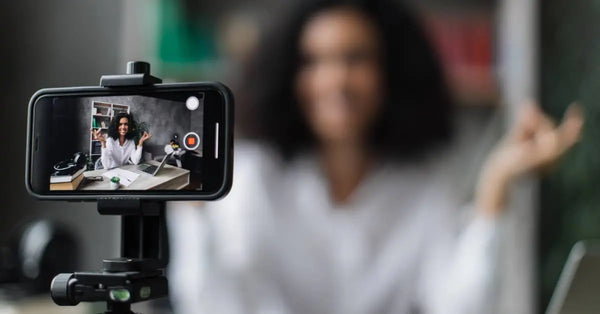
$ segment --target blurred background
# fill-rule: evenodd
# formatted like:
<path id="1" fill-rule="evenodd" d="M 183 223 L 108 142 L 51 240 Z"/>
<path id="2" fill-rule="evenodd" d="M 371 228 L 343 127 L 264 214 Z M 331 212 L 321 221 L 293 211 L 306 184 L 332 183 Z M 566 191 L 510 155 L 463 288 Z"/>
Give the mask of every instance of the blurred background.
<path id="1" fill-rule="evenodd" d="M 527 99 L 538 99 L 545 111 L 558 119 L 572 100 L 580 101 L 586 112 L 586 125 L 581 143 L 565 157 L 552 174 L 541 180 L 531 178 L 519 183 L 512 194 L 514 207 L 506 218 L 508 231 L 503 242 L 502 285 L 498 313 L 535 313 L 544 311 L 571 246 L 578 240 L 600 237 L 600 195 L 595 189 L 599 184 L 600 152 L 591 140 L 597 138 L 598 108 L 600 69 L 600 1 L 522 0 L 441 0 L 407 1 L 416 10 L 441 60 L 453 97 L 457 100 L 455 145 L 470 161 L 464 171 L 465 185 L 474 185 L 479 168 L 489 150 L 512 122 L 520 105 Z M 290 8 L 294 1 L 260 1 L 142 0 L 115 1 L 69 0 L 44 1 L 23 0 L 0 2 L 0 137 L 4 148 L 0 158 L 0 269 L 20 269 L 13 262 L 12 246 L 23 225 L 34 220 L 47 219 L 75 239 L 69 258 L 76 264 L 72 270 L 93 270 L 101 268 L 100 259 L 118 254 L 118 218 L 97 215 L 94 203 L 39 202 L 27 195 L 23 185 L 27 102 L 36 90 L 46 87 L 97 85 L 101 75 L 123 73 L 128 60 L 144 60 L 152 63 L 152 72 L 166 81 L 219 80 L 231 87 L 236 97 L 239 118 L 249 110 L 244 98 L 244 73 L 255 54 L 267 29 L 277 24 L 278 14 Z M 28 291 L 15 298 L 0 285 L 0 311 L 17 311 L 17 304 L 37 304 Z M 71 310 L 84 313 L 92 309 L 81 306 Z M 159 311 L 168 312 L 168 305 L 158 304 Z"/>

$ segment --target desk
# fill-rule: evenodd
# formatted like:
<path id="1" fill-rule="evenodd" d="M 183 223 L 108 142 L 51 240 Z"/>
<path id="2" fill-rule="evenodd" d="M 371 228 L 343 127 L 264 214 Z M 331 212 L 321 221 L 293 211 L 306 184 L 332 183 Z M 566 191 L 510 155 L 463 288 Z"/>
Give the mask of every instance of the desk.
<path id="1" fill-rule="evenodd" d="M 186 169 L 175 167 L 170 165 L 166 165 L 154 176 L 138 169 L 139 165 L 126 165 L 118 168 L 139 174 L 136 180 L 128 186 L 121 185 L 119 190 L 180 190 L 189 185 L 190 177 L 190 171 Z M 94 181 L 81 184 L 78 189 L 83 190 L 110 190 L 110 179 L 103 176 L 103 181 Z M 102 176 L 106 169 L 83 172 L 85 177 L 98 176 Z M 146 161 L 145 163 L 158 166 L 160 163 L 156 161 Z"/>

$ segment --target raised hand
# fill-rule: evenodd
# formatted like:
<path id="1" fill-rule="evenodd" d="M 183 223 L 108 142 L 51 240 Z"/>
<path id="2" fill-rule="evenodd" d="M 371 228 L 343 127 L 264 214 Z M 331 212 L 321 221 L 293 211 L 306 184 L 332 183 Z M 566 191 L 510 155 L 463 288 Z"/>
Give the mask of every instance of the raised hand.
<path id="1" fill-rule="evenodd" d="M 93 139 L 101 142 L 103 148 L 107 147 L 106 146 L 106 137 L 105 135 L 101 133 L 101 129 L 95 129 L 97 130 L 91 129 Z"/>
<path id="2" fill-rule="evenodd" d="M 514 126 L 491 154 L 486 162 L 482 171 L 477 189 L 477 199 L 478 207 L 485 211 L 493 213 L 499 212 L 503 209 L 508 186 L 516 178 L 524 174 L 542 169 L 554 163 L 578 141 L 582 130 L 584 119 L 581 107 L 576 104 L 571 104 L 567 110 L 561 124 L 557 126 L 547 115 L 542 112 L 536 104 L 532 103 L 526 105 Z"/>
<path id="3" fill-rule="evenodd" d="M 151 138 L 152 135 L 145 131 L 144 132 L 141 137 L 139 141 L 138 146 L 142 146 L 144 142 L 150 138 Z"/>

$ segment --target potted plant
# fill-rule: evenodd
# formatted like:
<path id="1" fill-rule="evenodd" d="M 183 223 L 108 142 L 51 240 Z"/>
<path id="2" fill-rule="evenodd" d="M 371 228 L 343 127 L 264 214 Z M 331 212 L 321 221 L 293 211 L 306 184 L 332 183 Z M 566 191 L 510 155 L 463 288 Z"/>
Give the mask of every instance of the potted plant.
<path id="1" fill-rule="evenodd" d="M 94 170 L 95 167 L 94 162 L 91 156 L 88 156 L 87 161 L 87 170 L 89 171 Z"/>
<path id="2" fill-rule="evenodd" d="M 120 182 L 120 178 L 115 176 L 113 176 L 110 180 L 110 188 L 113 190 L 117 190 L 119 188 Z"/>
<path id="3" fill-rule="evenodd" d="M 148 128 L 146 122 L 137 122 L 135 127 L 134 128 L 133 132 L 135 133 L 135 138 L 136 146 L 138 142 L 139 144 L 139 140 L 142 136 L 144 132 L 148 132 Z"/>

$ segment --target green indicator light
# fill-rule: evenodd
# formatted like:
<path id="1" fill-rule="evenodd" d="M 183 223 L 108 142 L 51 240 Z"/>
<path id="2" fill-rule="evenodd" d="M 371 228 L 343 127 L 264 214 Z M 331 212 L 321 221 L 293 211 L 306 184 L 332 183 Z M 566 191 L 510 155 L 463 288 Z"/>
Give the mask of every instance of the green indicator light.
<path id="1" fill-rule="evenodd" d="M 125 302 L 129 301 L 131 296 L 130 292 L 126 289 L 114 289 L 109 291 L 109 295 L 111 300 L 118 302 Z"/>
<path id="2" fill-rule="evenodd" d="M 140 297 L 141 299 L 145 299 L 149 297 L 151 294 L 151 288 L 147 286 L 145 286 L 140 289 Z"/>

